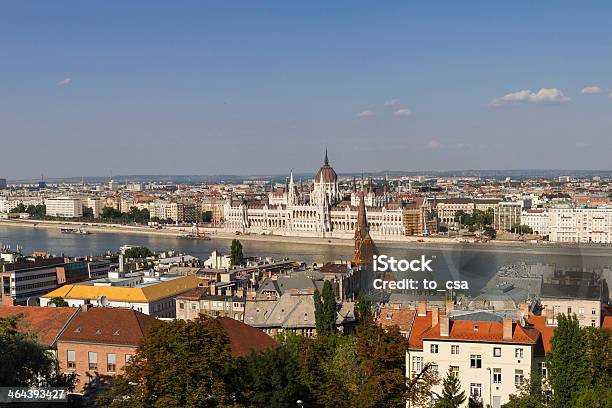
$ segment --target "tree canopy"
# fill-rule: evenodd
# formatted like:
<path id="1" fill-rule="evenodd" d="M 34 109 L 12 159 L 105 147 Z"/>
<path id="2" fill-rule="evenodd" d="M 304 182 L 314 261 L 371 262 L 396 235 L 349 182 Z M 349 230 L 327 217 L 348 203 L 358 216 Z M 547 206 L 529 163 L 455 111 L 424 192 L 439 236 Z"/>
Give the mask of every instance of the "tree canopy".
<path id="1" fill-rule="evenodd" d="M 235 266 L 239 266 L 244 264 L 243 246 L 239 240 L 235 239 L 231 242 L 230 253 L 230 259 L 231 265 Z"/>
<path id="2" fill-rule="evenodd" d="M 149 257 L 153 255 L 152 251 L 146 247 L 134 247 L 126 250 L 125 250 L 124 254 L 126 258 L 133 258 L 131 259 L 144 258 Z"/>
<path id="3" fill-rule="evenodd" d="M 75 379 L 74 375 L 67 375 L 60 373 L 56 358 L 32 335 L 17 331 L 17 326 L 20 316 L 6 318 L 0 318 L 0 373 L 0 386 L 29 387 L 66 387 L 70 389 L 74 388 Z"/>

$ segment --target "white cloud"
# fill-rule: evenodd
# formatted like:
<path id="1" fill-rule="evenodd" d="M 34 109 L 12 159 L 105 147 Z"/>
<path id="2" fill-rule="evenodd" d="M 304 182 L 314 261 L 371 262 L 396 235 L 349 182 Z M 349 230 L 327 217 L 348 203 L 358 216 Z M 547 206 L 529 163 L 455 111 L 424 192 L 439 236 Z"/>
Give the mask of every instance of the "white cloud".
<path id="1" fill-rule="evenodd" d="M 64 78 L 64 79 L 58 82 L 57 85 L 62 86 L 64 86 L 69 85 L 72 81 L 72 79 L 70 78 Z"/>
<path id="2" fill-rule="evenodd" d="M 537 93 L 530 90 L 523 90 L 516 92 L 507 94 L 499 98 L 494 99 L 491 103 L 491 106 L 497 107 L 521 103 L 532 103 L 536 104 L 549 103 L 564 103 L 569 102 L 572 100 L 563 94 L 563 92 L 556 88 L 541 88 Z"/>
<path id="3" fill-rule="evenodd" d="M 600 87 L 598 86 L 590 86 L 586 87 L 581 90 L 581 94 L 600 94 L 602 91 Z"/>
<path id="4" fill-rule="evenodd" d="M 395 116 L 401 117 L 405 117 L 412 116 L 413 112 L 410 109 L 403 108 L 396 110 L 394 113 Z"/>
<path id="5" fill-rule="evenodd" d="M 386 106 L 395 106 L 399 105 L 400 101 L 399 99 L 388 99 L 390 100 L 386 100 L 384 104 Z"/>
<path id="6" fill-rule="evenodd" d="M 376 113 L 372 111 L 368 110 L 367 110 L 360 112 L 357 116 L 361 118 L 365 118 L 374 117 L 376 116 Z"/>

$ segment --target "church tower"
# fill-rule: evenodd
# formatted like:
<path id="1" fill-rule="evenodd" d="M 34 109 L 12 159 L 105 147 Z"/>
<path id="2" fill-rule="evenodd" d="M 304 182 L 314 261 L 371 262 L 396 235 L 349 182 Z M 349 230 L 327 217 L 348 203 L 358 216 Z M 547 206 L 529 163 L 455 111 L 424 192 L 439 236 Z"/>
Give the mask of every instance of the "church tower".
<path id="1" fill-rule="evenodd" d="M 369 228 L 367 220 L 366 209 L 363 190 L 359 193 L 360 197 L 358 210 L 357 221 L 354 240 L 355 242 L 355 254 L 353 259 L 353 263 L 360 266 L 363 269 L 372 269 L 373 256 L 378 254 L 378 251 L 369 233 Z"/>

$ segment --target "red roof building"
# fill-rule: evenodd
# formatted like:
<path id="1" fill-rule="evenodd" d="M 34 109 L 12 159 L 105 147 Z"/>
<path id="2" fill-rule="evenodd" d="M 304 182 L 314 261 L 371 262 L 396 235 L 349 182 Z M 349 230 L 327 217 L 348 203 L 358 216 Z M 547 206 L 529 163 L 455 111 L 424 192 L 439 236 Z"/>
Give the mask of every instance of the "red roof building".
<path id="1" fill-rule="evenodd" d="M 0 318 L 18 317 L 17 326 L 17 331 L 28 333 L 35 335 L 40 343 L 53 349 L 59 336 L 67 325 L 74 317 L 80 309 L 68 307 L 37 307 L 15 306 L 0 306 Z"/>

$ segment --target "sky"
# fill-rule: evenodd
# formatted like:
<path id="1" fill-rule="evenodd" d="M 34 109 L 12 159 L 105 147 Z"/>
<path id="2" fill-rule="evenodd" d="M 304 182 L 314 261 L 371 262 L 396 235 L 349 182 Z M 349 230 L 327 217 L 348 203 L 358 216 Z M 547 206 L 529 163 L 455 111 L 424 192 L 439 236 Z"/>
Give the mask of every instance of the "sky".
<path id="1" fill-rule="evenodd" d="M 256 1 L 84 1 L 28 2 L 0 1 L 0 177 L 13 179 L 132 174 L 279 174 L 317 171 L 327 146 L 331 163 L 337 172 L 398 170 L 413 171 L 475 169 L 612 169 L 612 1 L 537 1 L 492 2 L 488 1 Z"/>

